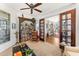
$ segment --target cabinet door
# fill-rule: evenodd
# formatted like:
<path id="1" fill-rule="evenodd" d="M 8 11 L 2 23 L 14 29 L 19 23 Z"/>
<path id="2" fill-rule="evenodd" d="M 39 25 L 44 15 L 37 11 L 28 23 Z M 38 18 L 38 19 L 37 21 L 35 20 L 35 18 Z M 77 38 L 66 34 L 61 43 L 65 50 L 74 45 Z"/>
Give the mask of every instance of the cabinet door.
<path id="1" fill-rule="evenodd" d="M 68 11 L 65 12 L 60 14 L 60 42 L 64 42 L 63 41 L 68 45 L 71 46 L 75 46 L 75 26 L 76 28 L 75 23 L 76 19 L 74 18 L 76 17 L 75 14 L 75 9 Z"/>

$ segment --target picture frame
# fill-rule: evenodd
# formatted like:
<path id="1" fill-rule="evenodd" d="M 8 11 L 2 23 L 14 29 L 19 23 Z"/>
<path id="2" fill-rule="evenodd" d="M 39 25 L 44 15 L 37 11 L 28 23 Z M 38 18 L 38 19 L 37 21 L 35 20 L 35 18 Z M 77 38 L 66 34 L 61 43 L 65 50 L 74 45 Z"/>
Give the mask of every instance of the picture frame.
<path id="1" fill-rule="evenodd" d="M 16 24 L 14 23 L 12 23 L 12 29 L 16 29 Z"/>
<path id="2" fill-rule="evenodd" d="M 10 41 L 10 14 L 2 10 L 0 10 L 0 44 L 3 44 L 9 41 Z M 4 15 L 5 15 L 5 16 L 4 17 Z"/>

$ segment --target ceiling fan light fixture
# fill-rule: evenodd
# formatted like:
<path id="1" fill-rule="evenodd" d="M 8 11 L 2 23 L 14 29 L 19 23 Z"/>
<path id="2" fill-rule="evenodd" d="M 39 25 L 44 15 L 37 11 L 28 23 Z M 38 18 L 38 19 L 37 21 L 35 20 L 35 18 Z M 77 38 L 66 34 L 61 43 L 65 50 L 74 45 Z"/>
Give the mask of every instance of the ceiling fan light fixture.
<path id="1" fill-rule="evenodd" d="M 22 10 L 31 9 L 31 15 L 33 13 L 33 9 L 34 10 L 41 13 L 42 11 L 38 9 L 34 9 L 37 7 L 41 5 L 43 3 L 36 3 L 34 6 L 31 2 L 31 4 L 25 3 L 26 4 L 30 7 L 28 8 L 23 8 L 19 10 Z"/>

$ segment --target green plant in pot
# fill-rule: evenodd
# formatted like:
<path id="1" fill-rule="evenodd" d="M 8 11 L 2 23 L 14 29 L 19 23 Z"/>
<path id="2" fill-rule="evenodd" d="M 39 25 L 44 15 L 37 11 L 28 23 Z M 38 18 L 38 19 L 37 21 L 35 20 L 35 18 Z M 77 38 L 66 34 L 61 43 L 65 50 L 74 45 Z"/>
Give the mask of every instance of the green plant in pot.
<path id="1" fill-rule="evenodd" d="M 33 51 L 34 50 L 28 49 L 26 51 L 26 56 L 31 56 Z"/>

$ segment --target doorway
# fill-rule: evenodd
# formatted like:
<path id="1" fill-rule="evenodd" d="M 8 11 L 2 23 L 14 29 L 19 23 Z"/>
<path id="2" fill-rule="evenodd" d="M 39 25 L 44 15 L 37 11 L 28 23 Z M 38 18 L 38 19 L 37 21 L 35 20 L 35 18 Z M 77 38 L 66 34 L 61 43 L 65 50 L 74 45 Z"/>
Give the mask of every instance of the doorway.
<path id="1" fill-rule="evenodd" d="M 45 31 L 46 33 L 45 32 L 46 38 L 46 42 L 53 44 L 57 46 L 59 46 L 59 41 L 60 43 L 59 38 L 59 15 L 55 15 L 55 16 L 47 18 L 46 19 L 46 23 L 45 21 L 46 25 L 46 29 Z"/>

